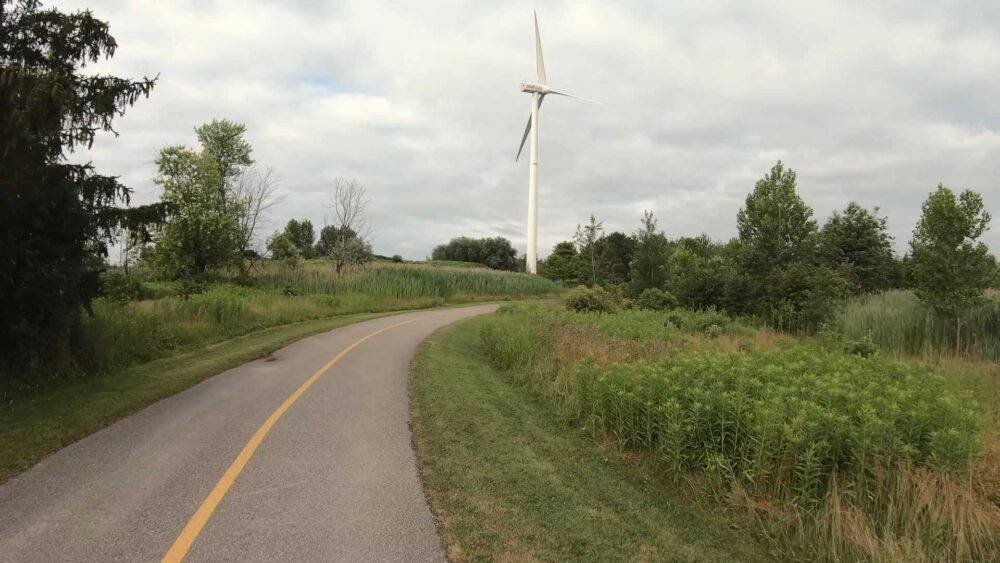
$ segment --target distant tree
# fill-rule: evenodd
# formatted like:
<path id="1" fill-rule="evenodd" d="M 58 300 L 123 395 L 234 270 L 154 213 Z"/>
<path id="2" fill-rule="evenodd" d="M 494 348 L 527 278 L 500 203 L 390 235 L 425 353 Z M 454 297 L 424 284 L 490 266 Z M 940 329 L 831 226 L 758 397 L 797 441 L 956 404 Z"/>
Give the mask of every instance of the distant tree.
<path id="1" fill-rule="evenodd" d="M 233 208 L 224 207 L 218 191 L 218 167 L 213 155 L 206 151 L 196 152 L 181 146 L 171 146 L 161 150 L 155 161 L 159 174 L 153 181 L 163 189 L 162 200 L 174 208 L 171 217 L 158 231 L 156 238 L 155 262 L 166 275 L 177 278 L 200 277 L 211 271 L 233 265 L 242 259 L 239 255 L 241 240 L 238 215 Z"/>
<path id="2" fill-rule="evenodd" d="M 598 246 L 599 262 L 603 269 L 601 276 L 606 283 L 615 284 L 629 283 L 629 266 L 632 260 L 635 246 L 635 239 L 621 232 L 613 232 L 598 240 Z"/>
<path id="3" fill-rule="evenodd" d="M 246 125 L 225 119 L 213 119 L 211 123 L 203 124 L 195 129 L 198 139 L 204 150 L 214 157 L 217 168 L 217 186 L 218 192 L 224 207 L 230 198 L 231 184 L 244 167 L 251 166 L 255 162 L 251 157 L 252 147 L 244 138 L 246 131 Z"/>
<path id="4" fill-rule="evenodd" d="M 886 219 L 878 216 L 878 207 L 871 212 L 852 201 L 842 213 L 835 211 L 820 232 L 819 249 L 823 262 L 832 268 L 843 271 L 851 282 L 855 293 L 872 293 L 892 287 L 896 276 L 896 264 L 892 246 L 892 237 L 887 233 Z"/>
<path id="5" fill-rule="evenodd" d="M 300 250 L 291 239 L 286 232 L 276 232 L 267 240 L 267 249 L 271 259 L 283 261 L 291 265 L 295 265 L 301 256 Z"/>
<path id="6" fill-rule="evenodd" d="M 812 218 L 813 210 L 796 194 L 796 173 L 779 162 L 755 186 L 737 216 L 739 243 L 736 263 L 739 288 L 743 303 L 738 305 L 739 312 L 749 312 L 762 316 L 781 328 L 812 330 L 823 320 L 817 313 L 828 314 L 833 304 L 838 303 L 848 289 L 847 280 L 836 272 L 818 263 L 818 227 Z"/>
<path id="7" fill-rule="evenodd" d="M 669 243 L 665 235 L 662 231 L 657 230 L 657 220 L 652 211 L 645 211 L 642 221 L 642 226 L 634 235 L 636 242 L 632 260 L 630 264 L 630 289 L 633 296 L 639 296 L 646 288 L 653 288 L 662 289 L 666 286 Z"/>
<path id="8" fill-rule="evenodd" d="M 747 196 L 745 207 L 740 209 L 737 218 L 737 226 L 745 257 L 744 266 L 747 273 L 759 277 L 766 277 L 772 272 L 813 257 L 817 224 L 812 218 L 813 210 L 796 194 L 796 173 L 779 162 L 756 184 L 755 189 Z"/>
<path id="9" fill-rule="evenodd" d="M 982 301 L 985 288 L 989 287 L 994 275 L 996 264 L 986 245 L 978 239 L 988 230 L 991 217 L 985 210 L 981 195 L 968 189 L 958 197 L 947 187 L 940 185 L 923 204 L 921 217 L 914 231 L 911 243 L 911 269 L 917 297 L 940 316 L 954 320 L 956 327 L 956 352 L 961 351 L 961 314 Z"/>
<path id="10" fill-rule="evenodd" d="M 601 269 L 599 258 L 600 258 L 598 243 L 603 234 L 603 222 L 598 222 L 592 213 L 589 218 L 589 223 L 582 226 L 578 225 L 574 238 L 578 251 L 578 256 L 581 261 L 580 273 L 582 281 L 589 286 L 601 283 Z"/>
<path id="11" fill-rule="evenodd" d="M 549 279 L 555 280 L 574 285 L 578 283 L 577 260 L 577 251 L 575 243 L 571 241 L 564 241 L 556 244 L 552 252 L 543 262 L 540 271 L 543 276 Z"/>
<path id="12" fill-rule="evenodd" d="M 306 259 L 312 258 L 315 254 L 315 249 L 314 245 L 315 239 L 315 232 L 311 221 L 307 220 L 299 221 L 291 218 L 286 225 L 284 231 L 285 236 L 294 244 L 298 251 L 299 255 Z"/>
<path id="13" fill-rule="evenodd" d="M 497 270 L 516 271 L 518 267 L 517 253 L 508 239 L 501 237 L 476 239 L 467 237 L 452 238 L 447 244 L 439 245 L 433 249 L 431 259 L 436 260 L 462 261 L 482 264 Z"/>
<path id="14" fill-rule="evenodd" d="M 714 242 L 705 235 L 697 237 L 682 237 L 676 241 L 668 262 L 668 288 L 677 298 L 681 305 L 695 309 L 724 308 L 727 284 L 733 274 L 732 263 L 724 256 L 722 246 Z"/>
<path id="15" fill-rule="evenodd" d="M 39 2 L 0 0 L 0 224 L 0 370 L 23 377 L 41 362 L 70 352 L 70 333 L 81 312 L 98 293 L 98 273 L 103 267 L 108 248 L 123 227 L 141 235 L 145 225 L 162 218 L 165 207 L 160 205 L 127 208 L 131 191 L 113 176 L 98 175 L 91 164 L 72 164 L 66 157 L 80 147 L 90 148 L 98 131 L 112 131 L 113 120 L 153 89 L 155 79 L 132 80 L 108 75 L 85 75 L 80 70 L 87 64 L 112 57 L 117 47 L 106 23 L 95 18 L 89 10 L 69 14 L 53 9 L 41 9 Z"/>
<path id="16" fill-rule="evenodd" d="M 369 201 L 364 186 L 356 181 L 338 178 L 334 181 L 333 192 L 328 207 L 332 214 L 332 222 L 327 226 L 332 226 L 333 239 L 328 253 L 323 256 L 333 261 L 335 272 L 339 275 L 345 267 L 368 263 L 373 259 L 371 246 L 367 239 L 370 233 L 370 229 L 367 218 L 367 212 Z"/>
<path id="17" fill-rule="evenodd" d="M 253 267 L 253 261 L 261 254 L 260 249 L 255 246 L 260 230 L 267 225 L 270 211 L 282 199 L 276 195 L 277 182 L 272 169 L 260 170 L 253 165 L 242 170 L 236 178 L 231 189 L 231 198 L 236 210 L 239 236 L 238 241 L 238 255 L 249 261 L 249 267 Z M 246 273 L 246 265 L 240 261 L 242 273 Z"/>
<path id="18" fill-rule="evenodd" d="M 321 258 L 330 256 L 338 241 L 353 239 L 358 235 L 349 228 L 342 232 L 339 228 L 333 225 L 326 225 L 320 231 L 319 237 L 314 249 L 314 255 Z"/>

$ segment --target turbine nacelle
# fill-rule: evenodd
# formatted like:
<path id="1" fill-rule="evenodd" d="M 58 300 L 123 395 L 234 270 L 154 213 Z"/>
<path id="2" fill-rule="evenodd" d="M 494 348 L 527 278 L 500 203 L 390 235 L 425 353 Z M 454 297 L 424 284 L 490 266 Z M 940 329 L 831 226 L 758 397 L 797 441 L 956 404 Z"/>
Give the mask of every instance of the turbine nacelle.
<path id="1" fill-rule="evenodd" d="M 547 86 L 543 85 L 524 82 L 521 85 L 521 91 L 529 93 L 545 95 L 551 91 Z"/>

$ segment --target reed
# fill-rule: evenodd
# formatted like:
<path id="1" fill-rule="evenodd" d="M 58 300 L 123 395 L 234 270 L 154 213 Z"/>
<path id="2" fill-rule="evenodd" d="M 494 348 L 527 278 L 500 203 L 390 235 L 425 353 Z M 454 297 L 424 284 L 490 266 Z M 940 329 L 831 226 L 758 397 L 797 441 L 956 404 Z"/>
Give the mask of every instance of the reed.
<path id="1" fill-rule="evenodd" d="M 885 351 L 897 355 L 914 355 L 926 357 L 957 355 L 983 359 L 995 362 L 1000 361 L 1000 298 L 994 293 L 990 293 L 985 303 L 966 312 L 960 319 L 961 341 L 958 345 L 956 321 L 936 316 L 909 291 L 892 291 L 858 298 L 833 318 L 833 327 L 847 339 L 860 340 L 868 338 Z"/>

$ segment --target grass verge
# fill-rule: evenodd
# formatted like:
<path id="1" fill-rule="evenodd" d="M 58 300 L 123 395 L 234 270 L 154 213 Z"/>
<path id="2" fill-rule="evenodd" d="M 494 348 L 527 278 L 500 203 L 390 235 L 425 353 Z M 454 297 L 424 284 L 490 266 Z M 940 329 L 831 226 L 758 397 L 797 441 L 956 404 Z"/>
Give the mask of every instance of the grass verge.
<path id="1" fill-rule="evenodd" d="M 722 521 L 678 501 L 676 493 L 641 464 L 600 450 L 590 436 L 571 428 L 552 411 L 492 367 L 484 357 L 479 331 L 488 318 L 478 318 L 444 329 L 425 342 L 412 365 L 411 386 L 414 439 L 422 479 L 452 561 L 480 560 L 557 561 L 734 561 L 762 559 L 754 546 L 726 533 Z"/>
<path id="2" fill-rule="evenodd" d="M 181 391 L 215 374 L 268 354 L 296 340 L 352 323 L 387 315 L 392 313 L 371 313 L 350 315 L 302 322 L 266 329 L 101 376 L 86 378 L 47 388 L 19 397 L 0 408 L 0 483 L 29 468 L 48 455 L 150 404 Z"/>

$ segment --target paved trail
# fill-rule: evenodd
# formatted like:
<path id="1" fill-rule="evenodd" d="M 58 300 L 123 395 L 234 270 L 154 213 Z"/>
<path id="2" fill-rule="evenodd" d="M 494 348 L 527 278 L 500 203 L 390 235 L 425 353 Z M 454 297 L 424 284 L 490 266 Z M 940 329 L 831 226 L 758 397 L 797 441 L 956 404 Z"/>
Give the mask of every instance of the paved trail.
<path id="1" fill-rule="evenodd" d="M 408 423 L 408 366 L 417 345 L 436 329 L 460 319 L 493 311 L 493 305 L 405 314 L 366 321 L 302 340 L 267 357 L 228 371 L 147 408 L 59 452 L 0 488 L 0 561 L 154 561 L 181 555 L 187 561 L 444 561 L 440 543 L 417 476 Z M 324 372 L 320 371 L 340 354 L 340 359 Z"/>

